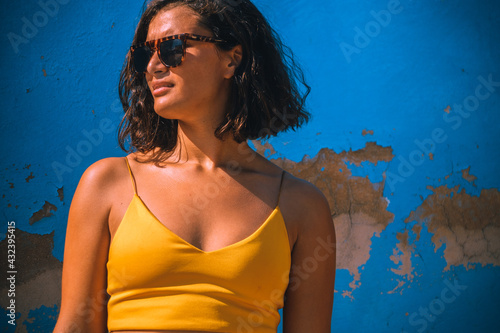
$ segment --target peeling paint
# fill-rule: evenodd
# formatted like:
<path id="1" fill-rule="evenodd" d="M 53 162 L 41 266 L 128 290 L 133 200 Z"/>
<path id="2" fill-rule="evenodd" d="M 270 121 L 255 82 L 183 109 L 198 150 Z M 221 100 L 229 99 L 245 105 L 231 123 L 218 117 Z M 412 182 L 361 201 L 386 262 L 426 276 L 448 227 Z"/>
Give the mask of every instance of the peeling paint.
<path id="1" fill-rule="evenodd" d="M 33 214 L 29 219 L 29 224 L 31 225 L 39 221 L 44 218 L 48 217 L 53 216 L 52 211 L 57 211 L 57 207 L 47 201 L 46 200 L 42 208 L 38 211 Z"/>
<path id="2" fill-rule="evenodd" d="M 461 170 L 463 179 L 464 179 L 469 182 L 475 186 L 476 186 L 474 182 L 477 180 L 477 177 L 473 175 L 470 174 L 470 170 L 471 168 L 470 166 L 466 169 Z"/>
<path id="3" fill-rule="evenodd" d="M 386 162 L 390 162 L 394 157 L 391 147 L 385 147 L 379 146 L 374 142 L 367 142 L 364 148 L 359 150 L 353 151 L 351 149 L 345 154 L 345 158 L 350 162 L 356 165 L 356 166 L 360 166 L 362 162 L 367 161 L 372 163 L 376 165 L 380 161 Z"/>
<path id="4" fill-rule="evenodd" d="M 29 176 L 26 178 L 25 177 L 26 182 L 29 182 L 30 180 L 36 178 L 33 176 L 33 172 L 31 172 Z"/>
<path id="5" fill-rule="evenodd" d="M 25 324 L 29 322 L 30 310 L 37 309 L 43 306 L 54 306 L 60 304 L 61 277 L 62 269 L 62 263 L 52 255 L 54 232 L 46 235 L 31 234 L 16 228 L 16 251 L 18 258 L 16 265 L 17 272 L 16 277 L 16 294 L 19 295 L 16 299 L 16 311 L 22 315 L 16 320 L 17 324 L 16 332 L 27 332 Z M 3 253 L 7 253 L 7 239 L 3 239 L 0 243 L 0 248 Z M 0 297 L 0 303 L 3 308 L 7 308 L 7 297 Z M 7 290 L 4 284 L 0 292 L 3 295 L 7 295 Z M 1 271 L 2 278 L 5 282 L 6 276 L 6 271 Z"/>
<path id="6" fill-rule="evenodd" d="M 268 158 L 276 154 L 276 151 L 272 145 L 268 142 L 264 142 L 264 140 L 253 140 L 252 143 L 254 145 L 256 152 L 267 158 Z"/>
<path id="7" fill-rule="evenodd" d="M 364 149 L 354 152 L 352 151 L 337 153 L 327 148 L 322 148 L 314 158 L 305 157 L 302 161 L 297 163 L 285 158 L 273 159 L 272 161 L 297 177 L 308 180 L 322 191 L 327 198 L 332 211 L 337 237 L 337 268 L 348 270 L 353 277 L 349 286 L 352 290 L 346 290 L 341 294 L 345 297 L 352 297 L 352 291 L 360 286 L 360 268 L 370 259 L 371 238 L 380 234 L 394 218 L 393 214 L 387 210 L 388 202 L 383 196 L 385 179 L 379 183 L 371 183 L 367 178 L 353 176 L 346 163 L 357 163 L 368 160 L 375 164 L 379 161 L 390 161 L 393 157 L 391 147 L 380 147 L 375 143 L 368 143 Z"/>
<path id="8" fill-rule="evenodd" d="M 57 190 L 58 196 L 61 202 L 65 201 L 64 200 L 64 187 L 59 188 Z"/>
<path id="9" fill-rule="evenodd" d="M 406 283 L 406 281 L 401 280 L 397 280 L 398 282 L 397 286 L 393 289 L 392 290 L 387 292 L 387 294 L 391 294 L 398 293 L 402 294 L 403 289 L 402 288 Z"/>
<path id="10" fill-rule="evenodd" d="M 393 252 L 393 255 L 389 258 L 396 264 L 400 266 L 396 269 L 391 267 L 391 271 L 395 274 L 405 277 L 406 281 L 411 281 L 414 277 L 412 264 L 411 259 L 412 255 L 415 245 L 409 243 L 408 239 L 409 237 L 407 229 L 404 233 L 397 233 L 396 237 L 399 242 Z"/>
<path id="11" fill-rule="evenodd" d="M 443 270 L 448 271 L 452 266 L 462 266 L 470 269 L 472 263 L 479 263 L 483 265 L 491 264 L 495 266 L 500 266 L 500 192 L 496 189 L 483 189 L 478 197 L 469 195 L 458 186 L 451 188 L 445 185 L 436 188 L 428 187 L 433 193 L 414 211 L 408 217 L 404 222 L 416 221 L 427 224 L 428 229 L 433 235 L 431 240 L 436 246 L 435 251 L 445 244 L 444 257 L 448 265 Z"/>
<path id="12" fill-rule="evenodd" d="M 419 241 L 420 239 L 420 235 L 422 228 L 423 227 L 419 224 L 415 224 L 412 229 L 412 232 L 416 234 L 416 241 Z"/>
<path id="13" fill-rule="evenodd" d="M 28 332 L 51 332 L 53 329 L 56 323 L 59 311 L 59 306 L 57 305 L 51 306 L 53 307 L 42 306 L 36 309 L 29 311 L 28 317 L 23 323 L 26 327 Z"/>
<path id="14" fill-rule="evenodd" d="M 362 136 L 373 135 L 374 135 L 374 131 L 372 130 L 363 129 L 362 134 Z"/>

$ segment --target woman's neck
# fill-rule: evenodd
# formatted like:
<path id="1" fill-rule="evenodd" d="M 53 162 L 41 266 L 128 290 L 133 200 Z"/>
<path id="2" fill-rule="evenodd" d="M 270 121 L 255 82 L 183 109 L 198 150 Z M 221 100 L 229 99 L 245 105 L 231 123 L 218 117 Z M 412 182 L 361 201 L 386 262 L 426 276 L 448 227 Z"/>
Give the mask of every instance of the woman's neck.
<path id="1" fill-rule="evenodd" d="M 224 167 L 231 163 L 235 162 L 240 163 L 251 155 L 255 153 L 246 142 L 237 143 L 230 134 L 225 135 L 223 141 L 214 136 L 215 128 L 212 126 L 208 126 L 205 124 L 195 124 L 195 125 L 184 123 L 179 121 L 178 130 L 178 144 L 174 151 L 172 158 L 182 163 L 187 163 L 199 166 L 208 170 L 220 167 Z"/>

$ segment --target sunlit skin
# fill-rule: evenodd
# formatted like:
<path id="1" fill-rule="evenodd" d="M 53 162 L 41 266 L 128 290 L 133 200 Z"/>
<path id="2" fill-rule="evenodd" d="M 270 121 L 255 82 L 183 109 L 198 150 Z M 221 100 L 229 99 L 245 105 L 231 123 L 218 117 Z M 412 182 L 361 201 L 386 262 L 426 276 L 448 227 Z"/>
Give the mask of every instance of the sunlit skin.
<path id="1" fill-rule="evenodd" d="M 159 60 L 156 52 L 152 58 L 147 68 L 146 78 L 155 102 L 155 111 L 161 116 L 168 119 L 177 119 L 181 122 L 187 124 L 201 121 L 201 125 L 210 124 L 218 124 L 222 119 L 226 108 L 225 104 L 230 92 L 230 79 L 234 73 L 237 63 L 231 64 L 233 54 L 229 52 L 218 51 L 215 44 L 197 41 L 187 40 L 186 54 L 183 63 L 178 67 L 167 69 Z M 188 32 L 211 37 L 211 32 L 198 26 L 198 17 L 189 9 L 185 7 L 176 7 L 176 8 L 162 12 L 153 19 L 149 27 L 147 39 L 152 40 L 167 36 Z M 152 86 L 156 83 L 170 83 L 174 85 L 172 88 L 164 87 L 155 91 Z M 241 58 L 241 48 L 238 48 L 237 52 Z M 187 114 L 185 110 L 191 110 Z"/>
<path id="2" fill-rule="evenodd" d="M 187 242 L 205 251 L 220 249 L 246 238 L 261 226 L 276 206 L 281 173 L 281 169 L 253 151 L 246 143 L 238 143 L 229 136 L 222 140 L 215 138 L 214 131 L 224 117 L 230 92 L 231 79 L 242 58 L 240 45 L 228 51 L 218 50 L 215 44 L 188 40 L 185 61 L 178 67 L 167 69 L 154 54 L 148 65 L 146 78 L 154 99 L 155 112 L 165 118 L 179 120 L 179 144 L 163 168 L 147 163 L 139 163 L 134 159 L 142 157 L 139 152 L 128 155 L 139 195 L 159 221 Z M 106 158 L 95 163 L 83 174 L 72 201 L 68 222 L 64 260 L 61 310 L 54 333 L 72 333 L 77 326 L 82 332 L 106 332 L 106 263 L 109 246 L 133 196 L 134 191 L 124 158 Z M 318 238 L 336 240 L 328 203 L 322 193 L 309 183 L 286 174 L 283 184 L 279 206 L 285 221 L 292 258 L 291 281 L 301 281 L 286 292 L 283 325 L 285 333 L 311 332 L 330 333 L 335 267 L 335 251 L 317 261 L 317 269 L 305 275 L 301 270 L 304 260 L 317 257 Z M 213 35 L 198 24 L 197 14 L 187 7 L 177 6 L 163 10 L 153 19 L 149 27 L 147 39 L 152 40 L 180 33 L 192 33 L 207 36 Z M 220 194 L 186 223 L 179 207 L 193 204 L 193 190 L 215 183 L 221 184 Z M 197 332 L 168 330 L 164 331 L 118 331 L 151 333 L 166 332 Z M 238 166 L 238 172 L 234 172 L 233 166 Z"/>

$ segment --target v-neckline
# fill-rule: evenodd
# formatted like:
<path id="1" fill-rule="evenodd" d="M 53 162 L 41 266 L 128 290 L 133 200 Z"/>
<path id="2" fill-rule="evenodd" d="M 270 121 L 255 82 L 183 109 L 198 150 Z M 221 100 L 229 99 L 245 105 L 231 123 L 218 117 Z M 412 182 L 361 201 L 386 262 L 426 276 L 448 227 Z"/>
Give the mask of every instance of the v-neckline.
<path id="1" fill-rule="evenodd" d="M 223 251 L 229 248 L 236 247 L 243 244 L 248 242 L 257 236 L 273 218 L 277 213 L 281 214 L 278 204 L 275 208 L 269 215 L 263 223 L 253 232 L 248 236 L 241 240 L 231 244 L 215 250 L 210 251 L 206 251 L 195 246 L 184 239 L 178 235 L 161 222 L 153 212 L 149 208 L 138 194 L 134 192 L 134 196 L 132 200 L 138 199 L 140 203 L 160 226 L 170 234 L 181 241 L 182 243 L 195 250 L 203 254 L 211 254 Z"/>

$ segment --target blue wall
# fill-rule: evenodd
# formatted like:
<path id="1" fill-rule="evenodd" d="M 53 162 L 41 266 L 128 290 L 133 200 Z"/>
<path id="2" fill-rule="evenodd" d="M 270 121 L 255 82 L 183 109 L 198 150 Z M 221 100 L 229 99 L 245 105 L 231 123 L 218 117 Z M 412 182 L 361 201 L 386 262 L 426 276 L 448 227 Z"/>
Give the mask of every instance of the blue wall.
<path id="1" fill-rule="evenodd" d="M 500 2 L 492 0 L 429 0 L 285 1 L 255 0 L 256 5 L 263 11 L 303 66 L 312 90 L 308 104 L 314 119 L 300 131 L 287 133 L 266 142 L 253 142 L 257 150 L 323 189 L 330 201 L 339 238 L 338 266 L 332 332 L 374 331 L 378 332 L 469 331 L 494 332 L 500 309 L 500 223 L 500 154 L 500 40 Z M 16 222 L 16 308 L 18 332 L 50 332 L 57 317 L 66 220 L 71 199 L 81 174 L 91 164 L 102 157 L 123 155 L 116 144 L 116 129 L 122 113 L 117 97 L 119 71 L 139 17 L 142 1 L 44 1 L 4 2 L 1 17 L 1 142 L 0 181 L 3 218 L 0 237 L 2 250 L 7 248 L 7 221 Z M 5 332 L 15 331 L 3 314 L 0 327 Z M 347 204 L 359 204 L 354 215 L 344 209 Z M 342 184 L 349 186 L 352 196 L 343 198 Z M 8 300 L 2 299 L 2 308 L 6 310 Z"/>

